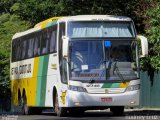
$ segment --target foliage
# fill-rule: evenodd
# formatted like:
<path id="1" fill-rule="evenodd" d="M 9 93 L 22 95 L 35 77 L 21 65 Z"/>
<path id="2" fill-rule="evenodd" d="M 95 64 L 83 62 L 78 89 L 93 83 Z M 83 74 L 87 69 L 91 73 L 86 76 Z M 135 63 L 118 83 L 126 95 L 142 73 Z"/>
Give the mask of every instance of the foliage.
<path id="1" fill-rule="evenodd" d="M 57 16 L 67 16 L 71 15 L 90 14 L 105 14 L 122 15 L 129 16 L 135 18 L 135 6 L 137 5 L 138 1 L 139 0 L 131 0 L 133 1 L 127 0 L 103 0 L 91 0 L 93 1 L 87 0 L 43 0 L 22 0 L 17 3 L 11 8 L 12 12 L 18 15 L 23 19 L 30 21 L 35 24 L 40 21 L 41 21 L 50 17 Z"/>
<path id="2" fill-rule="evenodd" d="M 152 69 L 159 70 L 160 70 L 160 0 L 158 3 L 153 9 L 149 10 L 148 9 L 147 15 L 149 15 L 151 19 L 150 24 L 151 27 L 148 31 L 147 29 L 147 34 L 149 41 L 149 58 L 148 58 L 150 63 L 149 63 Z"/>
<path id="3" fill-rule="evenodd" d="M 3 13 L 0 17 L 0 48 L 0 92 L 1 90 L 0 95 L 1 96 L 5 95 L 6 92 L 10 86 L 9 79 L 9 70 L 10 56 L 11 40 L 12 36 L 17 32 L 19 32 L 25 30 L 30 26 L 31 26 L 29 22 L 27 22 L 20 20 L 18 16 L 14 15 L 11 15 L 8 13 L 4 14 Z"/>
<path id="4" fill-rule="evenodd" d="M 0 6 L 1 10 L 0 8 L 0 13 L 10 13 L 10 7 L 17 1 L 15 0 L 0 0 Z"/>

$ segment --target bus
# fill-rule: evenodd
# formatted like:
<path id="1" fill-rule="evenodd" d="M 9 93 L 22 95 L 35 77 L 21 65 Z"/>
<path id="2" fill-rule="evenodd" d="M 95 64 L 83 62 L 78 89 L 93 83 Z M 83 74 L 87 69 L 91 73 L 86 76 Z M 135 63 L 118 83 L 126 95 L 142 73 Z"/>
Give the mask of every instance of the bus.
<path id="1" fill-rule="evenodd" d="M 122 16 L 104 15 L 76 15 L 78 16 L 58 17 L 54 17 L 41 22 L 37 24 L 32 28 L 26 31 L 15 34 L 12 39 L 12 48 L 10 70 L 12 101 L 15 106 L 19 106 L 21 109 L 23 114 L 36 114 L 41 113 L 43 109 L 53 108 L 58 117 L 64 116 L 69 113 L 74 114 L 81 114 L 87 110 L 104 109 L 108 109 L 115 115 L 123 115 L 125 106 L 135 106 L 139 105 L 140 85 L 140 72 L 139 59 L 148 55 L 148 45 L 147 38 L 136 34 L 135 26 L 131 18 Z"/>

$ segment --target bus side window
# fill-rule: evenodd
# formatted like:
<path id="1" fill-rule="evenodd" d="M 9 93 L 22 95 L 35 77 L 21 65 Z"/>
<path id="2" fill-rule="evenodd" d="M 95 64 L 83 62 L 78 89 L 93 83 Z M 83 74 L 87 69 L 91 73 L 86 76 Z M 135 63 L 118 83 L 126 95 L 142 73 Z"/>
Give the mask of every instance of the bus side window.
<path id="1" fill-rule="evenodd" d="M 33 51 L 34 45 L 34 35 L 32 33 L 28 39 L 28 44 L 27 42 L 28 49 L 27 54 L 27 58 L 29 58 L 33 57 L 33 53 L 34 49 Z"/>
<path id="2" fill-rule="evenodd" d="M 51 31 L 50 44 L 50 51 L 51 53 L 56 52 L 56 34 L 57 34 L 55 30 L 54 30 L 52 31 Z"/>
<path id="3" fill-rule="evenodd" d="M 59 24 L 59 50 L 62 57 L 62 51 L 61 53 L 62 49 L 62 36 L 66 35 L 65 34 L 65 22 L 64 24 L 63 22 Z"/>
<path id="4" fill-rule="evenodd" d="M 42 49 L 41 47 L 42 53 L 43 54 L 44 54 L 48 53 L 49 43 L 49 39 L 47 39 L 47 29 L 43 31 L 42 34 L 41 45 Z"/>
<path id="5" fill-rule="evenodd" d="M 62 36 L 66 35 L 65 34 L 65 23 L 63 22 L 59 24 L 59 59 L 60 69 L 61 79 L 62 83 L 65 83 L 66 85 L 67 81 L 67 73 L 66 69 L 67 67 L 67 63 L 65 59 L 63 58 L 62 51 L 63 51 L 62 44 L 63 44 L 62 41 Z"/>
<path id="6" fill-rule="evenodd" d="M 40 41 L 41 43 L 41 37 L 42 37 L 40 32 L 39 32 L 35 34 L 35 38 L 34 43 L 35 41 L 34 46 L 34 56 L 36 56 L 40 55 L 41 51 L 40 49 L 41 47 L 40 48 L 41 44 Z"/>
<path id="7" fill-rule="evenodd" d="M 16 51 L 16 59 L 17 61 L 21 59 L 22 48 L 21 45 L 22 47 L 21 39 L 19 39 L 15 42 L 17 43 L 16 46 L 17 46 Z"/>
<path id="8" fill-rule="evenodd" d="M 20 59 L 22 60 L 26 58 L 26 52 L 27 48 L 26 50 L 27 44 L 26 38 L 22 38 L 25 39 L 21 41 L 22 47 L 22 54 Z"/>
<path id="9" fill-rule="evenodd" d="M 17 48 L 16 43 L 17 39 L 15 39 L 12 43 L 12 62 L 15 62 L 16 60 L 16 51 L 17 53 L 16 48 Z"/>

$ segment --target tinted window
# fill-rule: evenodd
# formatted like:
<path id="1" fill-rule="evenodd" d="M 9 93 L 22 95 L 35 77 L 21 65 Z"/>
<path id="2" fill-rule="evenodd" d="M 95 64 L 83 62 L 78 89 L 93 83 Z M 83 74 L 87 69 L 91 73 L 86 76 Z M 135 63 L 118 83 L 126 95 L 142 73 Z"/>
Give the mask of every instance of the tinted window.
<path id="1" fill-rule="evenodd" d="M 17 45 L 16 47 L 16 42 L 15 41 L 17 40 L 14 40 L 12 44 L 12 60 L 13 62 L 16 61 L 16 51 L 17 53 L 16 49 Z"/>
<path id="2" fill-rule="evenodd" d="M 51 54 L 52 52 L 56 52 L 56 33 L 57 35 L 56 31 L 52 31 L 51 33 L 50 42 L 50 50 Z"/>
<path id="3" fill-rule="evenodd" d="M 22 44 L 21 39 L 19 39 L 15 41 L 17 42 L 15 43 L 16 45 L 16 60 L 20 60 L 21 59 L 22 47 L 20 46 L 22 46 L 21 42 Z"/>
<path id="4" fill-rule="evenodd" d="M 41 52 L 41 48 L 40 50 L 41 46 L 41 41 L 42 35 L 41 35 L 37 33 L 35 34 L 34 45 L 34 56 L 36 56 L 40 55 Z"/>
<path id="5" fill-rule="evenodd" d="M 49 38 L 48 40 L 49 37 L 47 35 L 47 29 L 43 31 L 40 32 L 42 33 L 41 46 L 42 54 L 45 54 L 49 52 Z"/>
<path id="6" fill-rule="evenodd" d="M 25 59 L 27 56 L 26 55 L 27 51 L 26 47 L 27 49 L 27 40 L 21 40 L 22 52 L 20 60 L 21 59 Z"/>
<path id="7" fill-rule="evenodd" d="M 48 28 L 46 28 L 40 31 L 35 32 L 19 38 L 13 40 L 12 45 L 12 62 L 14 62 L 20 60 L 26 59 L 38 56 L 55 52 L 57 51 L 56 39 L 57 35 L 57 25 L 56 25 Z"/>
<path id="8" fill-rule="evenodd" d="M 34 43 L 34 34 L 33 34 L 28 38 L 27 45 L 28 49 L 27 50 L 27 57 L 29 58 L 33 57 L 33 53 Z"/>
<path id="9" fill-rule="evenodd" d="M 60 23 L 59 26 L 59 55 L 60 69 L 61 79 L 62 83 L 65 83 L 66 85 L 67 81 L 67 63 L 65 59 L 63 58 L 62 53 L 63 49 L 62 51 L 62 43 L 63 45 L 62 40 L 62 36 L 66 35 L 65 34 L 65 23 Z"/>

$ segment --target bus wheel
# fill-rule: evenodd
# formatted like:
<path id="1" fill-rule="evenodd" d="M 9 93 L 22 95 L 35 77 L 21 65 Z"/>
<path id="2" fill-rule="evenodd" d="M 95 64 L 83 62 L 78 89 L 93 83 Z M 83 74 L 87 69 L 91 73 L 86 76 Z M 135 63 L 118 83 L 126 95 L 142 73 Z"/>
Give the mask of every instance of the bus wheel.
<path id="1" fill-rule="evenodd" d="M 32 113 L 31 110 L 31 108 L 27 106 L 27 101 L 25 95 L 23 98 L 22 96 L 19 102 L 19 106 L 20 105 L 22 111 L 21 111 L 23 115 L 28 115 Z"/>
<path id="2" fill-rule="evenodd" d="M 114 106 L 116 107 L 111 107 L 110 110 L 113 114 L 115 116 L 123 116 L 124 114 L 124 106 Z"/>
<path id="3" fill-rule="evenodd" d="M 67 112 L 67 110 L 65 108 L 61 107 L 59 107 L 58 98 L 58 94 L 56 92 L 56 96 L 54 106 L 54 110 L 57 115 L 57 116 L 62 117 L 66 116 Z"/>

